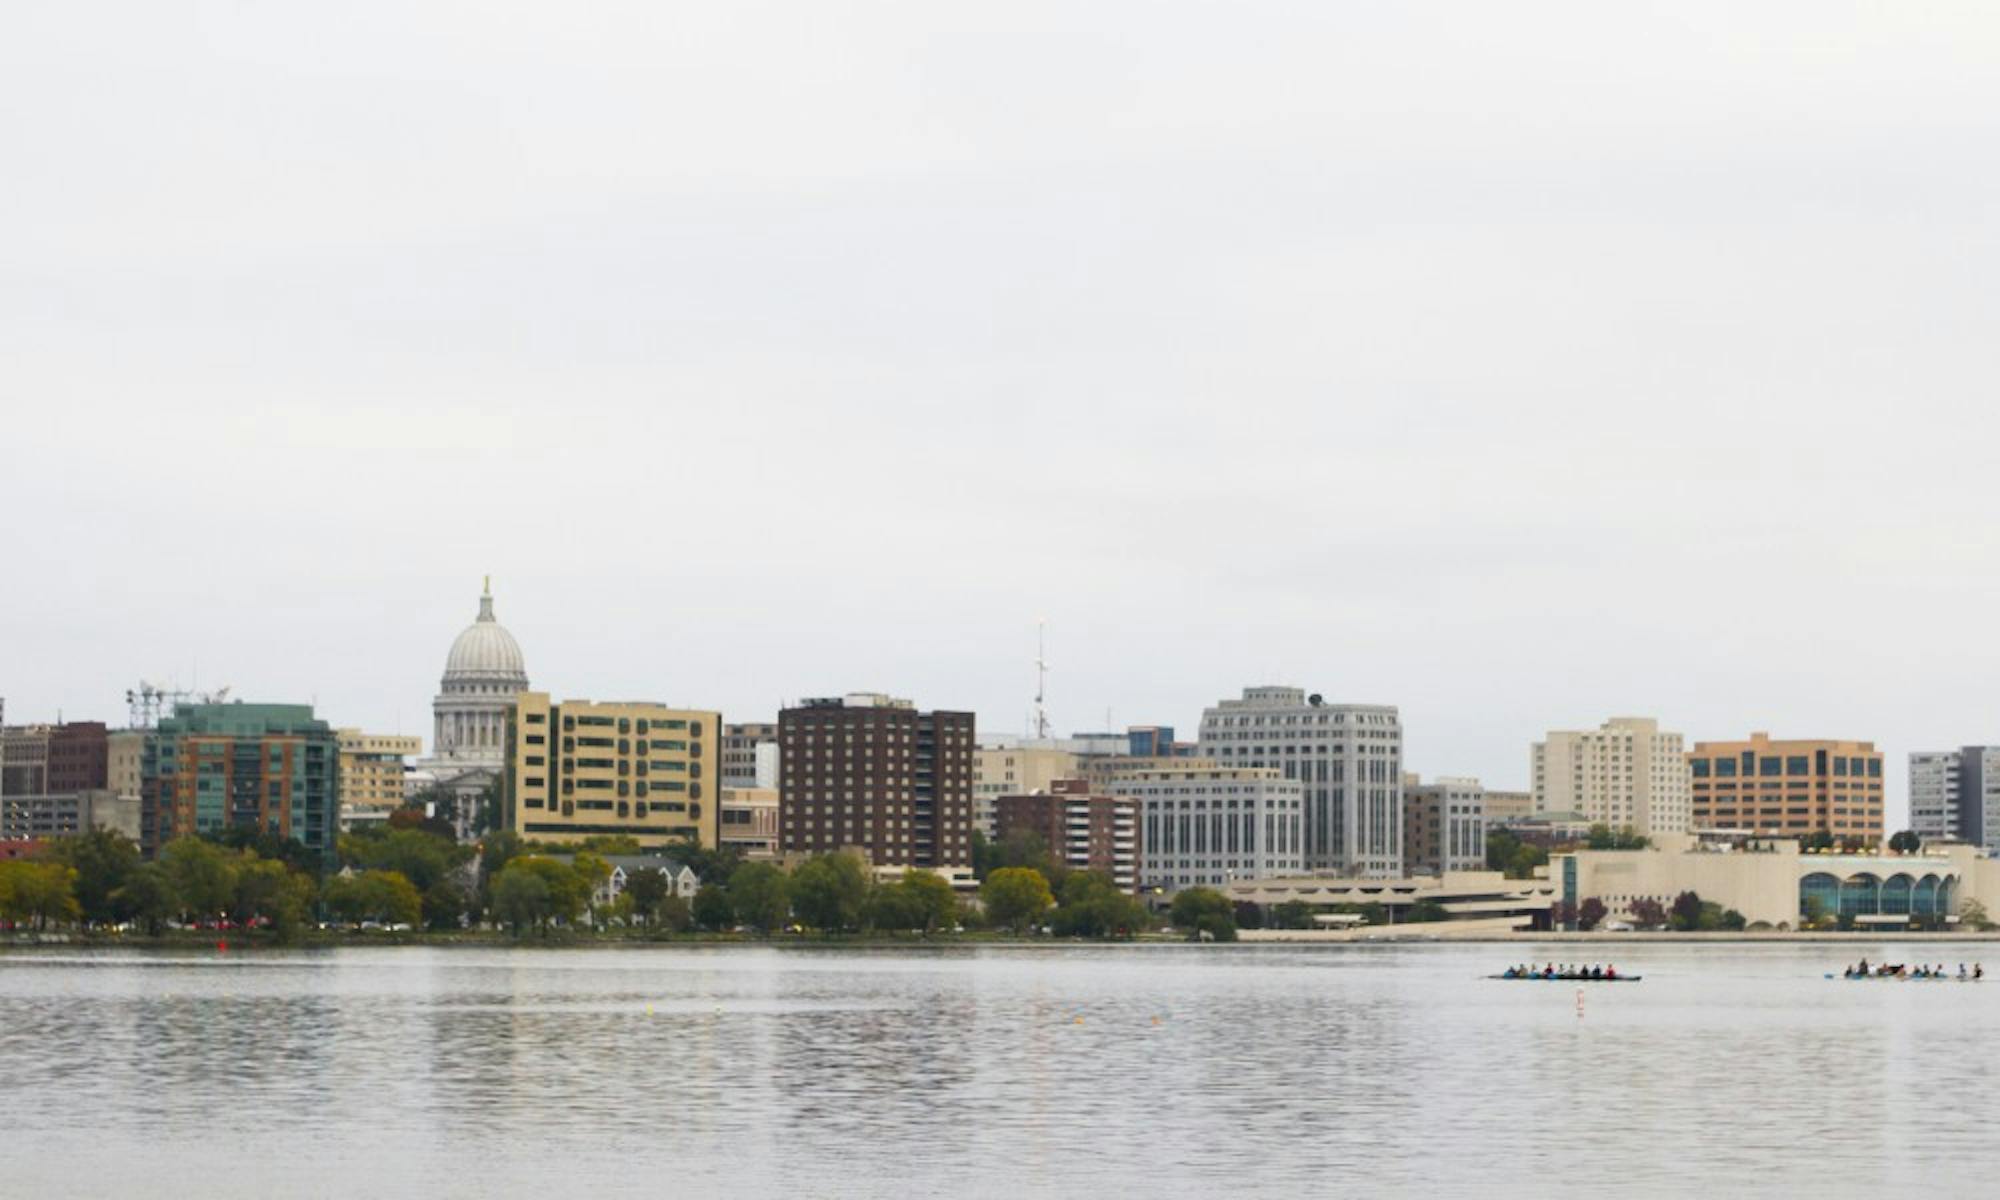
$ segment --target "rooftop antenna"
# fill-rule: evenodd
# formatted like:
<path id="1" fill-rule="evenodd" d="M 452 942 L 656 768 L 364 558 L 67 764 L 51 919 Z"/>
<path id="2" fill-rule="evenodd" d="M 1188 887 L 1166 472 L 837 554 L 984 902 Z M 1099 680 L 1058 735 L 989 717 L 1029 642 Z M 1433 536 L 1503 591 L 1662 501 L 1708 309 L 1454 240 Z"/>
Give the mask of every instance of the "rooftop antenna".
<path id="1" fill-rule="evenodd" d="M 1034 703 L 1034 725 L 1036 739 L 1047 740 L 1050 735 L 1050 724 L 1045 706 L 1046 678 L 1048 667 L 1045 657 L 1045 619 L 1038 619 L 1037 657 L 1035 663 L 1037 674 L 1037 688 Z"/>

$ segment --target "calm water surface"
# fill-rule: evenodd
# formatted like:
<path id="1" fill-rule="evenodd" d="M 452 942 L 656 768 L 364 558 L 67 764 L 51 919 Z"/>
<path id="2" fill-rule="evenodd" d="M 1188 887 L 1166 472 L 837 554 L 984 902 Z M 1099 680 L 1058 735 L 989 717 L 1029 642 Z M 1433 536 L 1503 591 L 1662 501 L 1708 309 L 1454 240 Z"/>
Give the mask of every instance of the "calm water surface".
<path id="1" fill-rule="evenodd" d="M 19 952 L 0 955 L 0 1193 L 10 1196 L 704 1196 L 1109 1196 L 1490 1195 L 1675 1194 L 1872 1195 L 1915 1186 L 1932 1195 L 1968 1194 L 2000 1178 L 2000 984 L 1849 983 L 1821 978 L 1844 957 L 1914 961 L 1999 947 L 1651 945 L 1616 949 L 1643 984 L 1590 988 L 1579 1016 L 1575 985 L 1484 981 L 1510 957 L 1576 957 L 1577 947 L 1148 947 L 857 952 L 734 948 L 600 951 L 372 950 L 250 954 Z"/>

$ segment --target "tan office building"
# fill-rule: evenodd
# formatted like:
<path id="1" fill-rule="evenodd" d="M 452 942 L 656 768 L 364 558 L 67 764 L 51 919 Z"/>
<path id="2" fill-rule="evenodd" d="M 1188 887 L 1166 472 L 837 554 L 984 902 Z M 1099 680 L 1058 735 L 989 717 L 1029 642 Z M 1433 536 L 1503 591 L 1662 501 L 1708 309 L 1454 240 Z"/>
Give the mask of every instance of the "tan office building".
<path id="1" fill-rule="evenodd" d="M 1509 821 L 1526 819 L 1534 815 L 1534 799 L 1531 791 L 1504 791 L 1486 790 L 1484 794 L 1485 808 L 1485 820 L 1489 826 Z"/>
<path id="2" fill-rule="evenodd" d="M 1592 731 L 1555 731 L 1531 747 L 1531 777 L 1536 813 L 1577 813 L 1584 821 L 1651 837 L 1688 832 L 1691 820 L 1690 777 L 1682 734 L 1661 731 L 1653 718 L 1619 717 Z"/>
<path id="3" fill-rule="evenodd" d="M 1861 838 L 1878 845 L 1885 836 L 1883 756 L 1870 742 L 1838 740 L 1772 740 L 1766 732 L 1756 732 L 1746 741 L 1696 743 L 1688 756 L 1691 774 L 1693 820 L 1696 828 L 1738 830 L 1763 835 L 1805 835 L 1824 830 L 1837 838 Z"/>
<path id="4" fill-rule="evenodd" d="M 1006 747 L 990 746 L 976 749 L 973 754 L 975 827 L 990 840 L 996 836 L 996 801 L 1003 796 L 1049 792 L 1056 780 L 1076 777 L 1080 756 L 1070 751 L 1038 747 Z"/>
<path id="5" fill-rule="evenodd" d="M 336 729 L 339 752 L 340 799 L 343 809 L 378 810 L 396 809 L 404 803 L 407 759 L 422 752 L 421 738 L 414 736 L 368 734 L 356 729 Z"/>
<path id="6" fill-rule="evenodd" d="M 780 840 L 780 803 L 777 789 L 724 786 L 722 792 L 719 833 L 719 844 L 725 848 L 736 848 L 748 859 L 773 859 L 778 857 Z"/>
<path id="7" fill-rule="evenodd" d="M 721 736 L 720 713 L 643 703 L 596 703 L 581 699 L 552 704 L 547 693 L 522 692 L 507 714 L 506 826 L 532 840 L 571 840 L 596 835 L 629 835 L 648 847 L 686 839 L 713 847 L 719 842 L 719 786 L 715 779 Z"/>

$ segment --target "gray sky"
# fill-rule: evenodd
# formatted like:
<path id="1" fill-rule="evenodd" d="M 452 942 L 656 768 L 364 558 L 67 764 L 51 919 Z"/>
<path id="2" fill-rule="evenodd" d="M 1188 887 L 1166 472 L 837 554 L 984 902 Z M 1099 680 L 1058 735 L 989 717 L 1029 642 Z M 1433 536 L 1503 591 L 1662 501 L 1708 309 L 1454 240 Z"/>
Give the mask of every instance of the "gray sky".
<path id="1" fill-rule="evenodd" d="M 1994 681 L 1995 278 L 2000 278 L 2000 18 L 1989 4 L 1035 4 L 398 4 L 322 6 L 12 4 L 0 22 L 0 509 L 11 527 L 0 579 L 0 686 L 11 719 L 122 717 L 122 690 L 144 677 L 231 684 L 250 699 L 314 699 L 335 722 L 423 733 L 444 654 L 489 571 L 536 685 L 563 695 L 652 698 L 768 717 L 781 699 L 870 687 L 978 712 L 983 729 L 1020 732 L 1032 693 L 1034 619 L 1048 618 L 1057 726 L 1196 721 L 1205 702 L 1268 681 L 1403 707 L 1411 768 L 1522 786 L 1531 738 L 1619 713 L 1654 714 L 1692 737 L 1861 736 L 1886 747 L 1899 809 L 1906 751 L 2000 738 Z"/>

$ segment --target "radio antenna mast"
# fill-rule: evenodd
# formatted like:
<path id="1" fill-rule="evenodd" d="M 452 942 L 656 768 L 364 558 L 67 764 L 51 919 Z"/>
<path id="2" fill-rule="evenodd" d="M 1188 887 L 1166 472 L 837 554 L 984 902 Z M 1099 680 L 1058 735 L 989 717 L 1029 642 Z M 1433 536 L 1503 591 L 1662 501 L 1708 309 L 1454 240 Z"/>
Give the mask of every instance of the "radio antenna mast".
<path id="1" fill-rule="evenodd" d="M 1047 664 L 1045 656 L 1045 619 L 1038 619 L 1037 654 L 1035 664 L 1037 675 L 1034 716 L 1035 737 L 1044 741 L 1050 737 L 1050 725 L 1045 705 Z"/>

